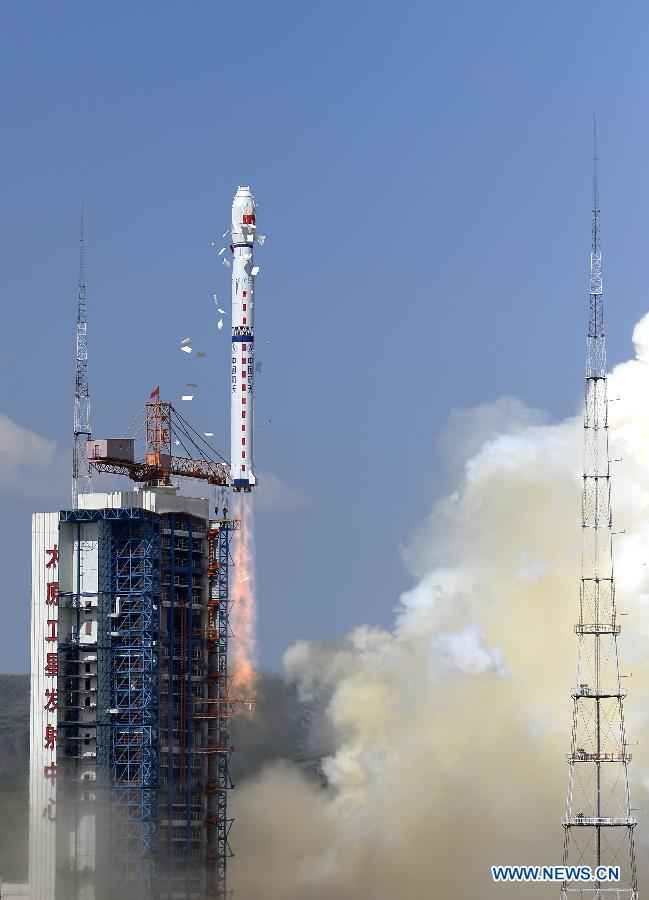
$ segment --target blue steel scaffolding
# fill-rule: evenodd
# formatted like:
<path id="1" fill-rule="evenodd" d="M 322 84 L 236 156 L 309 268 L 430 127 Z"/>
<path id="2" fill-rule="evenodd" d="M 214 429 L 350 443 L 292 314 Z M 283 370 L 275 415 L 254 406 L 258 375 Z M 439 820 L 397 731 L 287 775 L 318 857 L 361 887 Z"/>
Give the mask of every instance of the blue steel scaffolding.
<path id="1" fill-rule="evenodd" d="M 212 522 L 208 536 L 208 564 L 209 594 L 206 642 L 208 654 L 208 685 L 206 707 L 203 715 L 208 721 L 206 754 L 208 762 L 207 782 L 206 851 L 207 876 L 206 893 L 208 897 L 223 900 L 227 897 L 227 859 L 232 856 L 228 839 L 231 821 L 227 816 L 227 794 L 232 785 L 229 772 L 229 761 L 231 753 L 228 722 L 231 710 L 228 677 L 228 650 L 230 602 L 229 589 L 230 541 L 233 532 L 241 527 L 238 520 L 221 519 Z"/>
<path id="2" fill-rule="evenodd" d="M 98 858 L 99 889 L 126 900 L 142 900 L 153 895 L 156 867 L 158 763 L 157 744 L 158 707 L 157 678 L 158 665 L 160 524 L 158 516 L 142 509 L 70 510 L 61 512 L 61 521 L 99 522 L 98 543 L 97 729 L 97 785 L 108 802 L 108 809 L 97 820 Z"/>
<path id="3" fill-rule="evenodd" d="M 202 840 L 200 824 L 204 817 L 204 763 L 200 753 L 202 730 L 200 718 L 194 710 L 201 708 L 205 678 L 205 645 L 203 624 L 205 599 L 203 592 L 205 569 L 205 522 L 186 513 L 164 515 L 162 527 L 163 541 L 161 563 L 164 616 L 161 637 L 163 660 L 160 671 L 163 704 L 160 720 L 161 742 L 163 746 L 160 832 L 160 898 L 203 898 L 204 873 L 195 861 L 201 856 Z"/>
<path id="4" fill-rule="evenodd" d="M 113 707 L 111 713 L 113 805 L 112 876 L 117 896 L 128 898 L 145 898 L 152 892 L 155 880 L 158 770 L 157 736 L 158 714 L 157 672 L 158 665 L 160 524 L 157 516 L 143 515 L 141 521 L 130 520 L 113 524 L 111 559 L 115 591 L 115 601 L 111 631 Z"/>
<path id="5" fill-rule="evenodd" d="M 241 527 L 238 520 L 222 519 L 211 521 L 205 549 L 205 522 L 188 514 L 159 515 L 137 508 L 63 511 L 61 522 L 98 522 L 97 653 L 97 797 L 108 799 L 107 810 L 96 817 L 98 898 L 118 896 L 122 900 L 150 900 L 154 897 L 227 899 L 227 859 L 232 855 L 228 840 L 231 821 L 227 815 L 227 793 L 231 789 L 229 719 L 232 707 L 228 689 L 229 585 L 230 543 L 233 532 Z M 160 629 L 160 610 L 164 607 L 164 628 Z M 69 602 L 78 605 L 81 597 L 71 595 Z M 196 864 L 200 858 L 206 862 L 206 871 Z M 202 593 L 207 575 L 207 599 Z"/>

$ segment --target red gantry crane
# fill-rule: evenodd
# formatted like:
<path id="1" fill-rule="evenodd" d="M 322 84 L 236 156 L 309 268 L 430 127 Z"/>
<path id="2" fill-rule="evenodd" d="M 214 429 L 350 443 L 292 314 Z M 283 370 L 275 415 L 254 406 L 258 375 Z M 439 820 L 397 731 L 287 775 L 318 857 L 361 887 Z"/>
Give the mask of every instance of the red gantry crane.
<path id="1" fill-rule="evenodd" d="M 109 474 L 125 475 L 136 482 L 151 486 L 170 485 L 172 476 L 180 476 L 203 480 L 213 485 L 224 486 L 229 483 L 229 465 L 222 457 L 216 461 L 213 456 L 220 456 L 209 444 L 178 412 L 171 403 L 163 402 L 157 396 L 147 402 L 145 407 L 127 431 L 134 427 L 144 412 L 144 421 L 136 431 L 136 436 L 145 426 L 145 460 L 135 460 L 135 437 L 124 437 L 117 439 L 94 439 L 87 442 L 86 451 L 88 462 L 92 469 Z M 181 447 L 186 455 L 173 455 L 172 445 Z"/>

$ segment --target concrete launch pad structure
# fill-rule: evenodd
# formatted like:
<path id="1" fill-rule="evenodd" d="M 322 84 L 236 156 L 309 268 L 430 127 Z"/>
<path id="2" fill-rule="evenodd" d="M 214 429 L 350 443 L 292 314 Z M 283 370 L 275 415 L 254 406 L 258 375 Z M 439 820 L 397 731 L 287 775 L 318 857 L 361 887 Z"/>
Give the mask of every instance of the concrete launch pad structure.
<path id="1" fill-rule="evenodd" d="M 33 559 L 30 808 L 30 885 L 33 897 L 43 900 L 107 898 L 220 898 L 226 895 L 228 761 L 229 757 L 227 663 L 229 542 L 238 522 L 210 519 L 207 500 L 180 496 L 175 488 L 163 486 L 127 492 L 79 495 L 79 508 L 33 516 Z"/>

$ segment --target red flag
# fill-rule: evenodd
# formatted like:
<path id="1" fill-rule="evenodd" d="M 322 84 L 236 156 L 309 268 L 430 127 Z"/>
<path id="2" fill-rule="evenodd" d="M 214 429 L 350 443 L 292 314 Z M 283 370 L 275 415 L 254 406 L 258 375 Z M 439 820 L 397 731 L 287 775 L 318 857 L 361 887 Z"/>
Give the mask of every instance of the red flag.
<path id="1" fill-rule="evenodd" d="M 151 398 L 158 397 L 160 393 L 160 387 L 158 386 L 151 392 L 150 396 Z"/>

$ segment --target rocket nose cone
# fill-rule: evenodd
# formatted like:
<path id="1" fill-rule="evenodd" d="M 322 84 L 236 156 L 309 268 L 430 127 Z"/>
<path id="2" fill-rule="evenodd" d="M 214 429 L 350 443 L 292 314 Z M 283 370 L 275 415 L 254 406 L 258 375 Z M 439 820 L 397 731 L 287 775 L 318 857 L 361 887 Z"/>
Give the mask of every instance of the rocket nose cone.
<path id="1" fill-rule="evenodd" d="M 250 200 L 254 199 L 249 186 L 238 186 L 236 194 L 234 199 L 237 200 L 238 199 Z"/>
<path id="2" fill-rule="evenodd" d="M 232 221 L 233 229 L 238 232 L 241 225 L 252 222 L 254 223 L 255 209 L 255 202 L 249 186 L 239 186 L 233 200 L 232 207 Z"/>

